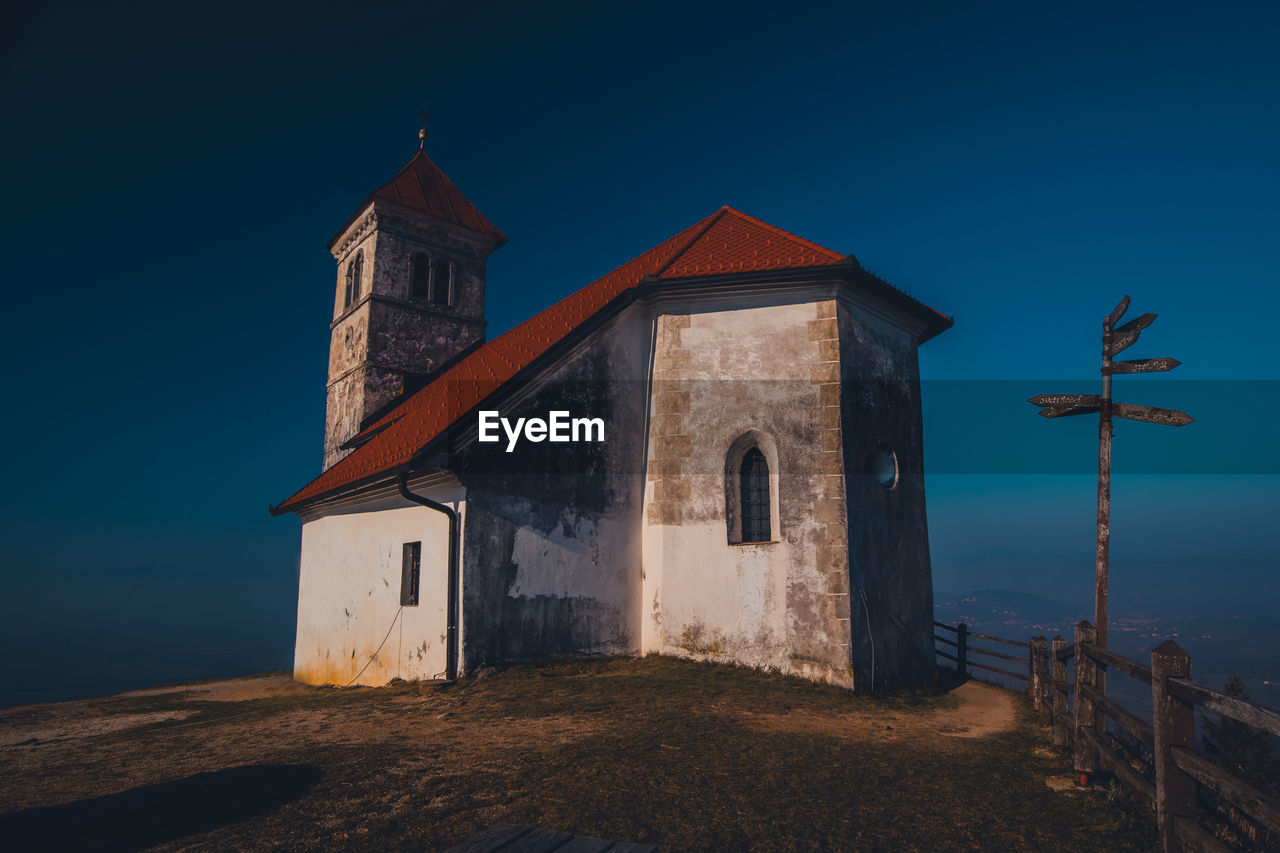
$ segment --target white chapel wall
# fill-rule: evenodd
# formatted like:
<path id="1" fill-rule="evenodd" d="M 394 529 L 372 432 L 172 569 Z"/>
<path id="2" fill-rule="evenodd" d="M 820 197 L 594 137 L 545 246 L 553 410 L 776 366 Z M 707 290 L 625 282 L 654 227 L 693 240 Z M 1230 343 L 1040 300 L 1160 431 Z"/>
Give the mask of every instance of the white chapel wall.
<path id="1" fill-rule="evenodd" d="M 303 525 L 297 633 L 294 663 L 295 678 L 306 683 L 345 685 L 369 664 L 355 684 L 380 686 L 397 677 L 413 681 L 441 676 L 445 670 L 448 521 L 444 515 L 421 505 L 324 516 Z M 400 609 L 403 544 L 421 541 L 420 604 Z M 450 502 L 463 513 L 463 501 Z"/>

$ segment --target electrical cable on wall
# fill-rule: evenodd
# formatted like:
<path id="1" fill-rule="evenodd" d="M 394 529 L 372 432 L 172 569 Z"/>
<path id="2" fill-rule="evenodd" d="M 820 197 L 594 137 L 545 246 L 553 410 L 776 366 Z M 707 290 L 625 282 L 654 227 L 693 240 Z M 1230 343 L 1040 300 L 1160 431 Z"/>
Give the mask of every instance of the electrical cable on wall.
<path id="1" fill-rule="evenodd" d="M 358 680 L 377 656 L 385 644 L 400 617 L 405 606 L 401 605 L 391 623 L 383 640 L 374 652 L 370 656 L 364 667 L 346 684 L 340 687 L 335 688 L 335 690 L 342 690 L 348 688 Z"/>
<path id="2" fill-rule="evenodd" d="M 876 638 L 872 637 L 872 614 L 867 607 L 867 590 L 861 589 L 858 591 L 863 599 L 863 612 L 867 618 L 867 638 L 872 646 L 872 693 L 876 693 Z"/>

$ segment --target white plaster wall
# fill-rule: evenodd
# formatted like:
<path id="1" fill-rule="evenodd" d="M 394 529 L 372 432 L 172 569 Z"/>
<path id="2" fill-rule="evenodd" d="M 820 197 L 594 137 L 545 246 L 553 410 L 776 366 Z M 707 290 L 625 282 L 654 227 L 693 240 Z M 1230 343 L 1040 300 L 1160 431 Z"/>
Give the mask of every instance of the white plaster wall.
<path id="1" fill-rule="evenodd" d="M 304 683 L 346 685 L 364 668 L 356 684 L 377 686 L 397 677 L 411 681 L 441 676 L 445 670 L 448 519 L 441 513 L 419 506 L 325 516 L 303 524 L 294 677 Z M 400 607 L 403 544 L 422 541 L 419 605 Z M 464 502 L 454 500 L 451 504 L 462 513 Z"/>
<path id="2" fill-rule="evenodd" d="M 825 541 L 825 525 L 815 522 L 815 504 L 824 499 L 827 475 L 814 459 L 823 442 L 811 414 L 820 402 L 813 368 L 820 356 L 809 331 L 816 315 L 814 302 L 692 313 L 677 337 L 660 318 L 656 352 L 651 424 L 660 423 L 663 389 L 689 392 L 688 412 L 682 415 L 680 430 L 690 437 L 690 456 L 681 462 L 681 480 L 687 481 L 688 497 L 681 502 L 678 521 L 659 522 L 646 511 L 643 530 L 644 587 L 642 650 L 777 668 L 845 683 L 849 623 L 830 607 L 829 596 L 847 596 L 846 582 L 817 569 L 816 550 Z M 729 545 L 725 515 L 725 456 L 735 439 L 752 429 L 771 435 L 778 449 L 777 471 L 781 510 L 774 519 L 775 542 L 745 545 Z M 645 507 L 653 505 L 659 474 L 647 476 Z M 650 451 L 661 457 L 659 436 L 650 437 Z"/>

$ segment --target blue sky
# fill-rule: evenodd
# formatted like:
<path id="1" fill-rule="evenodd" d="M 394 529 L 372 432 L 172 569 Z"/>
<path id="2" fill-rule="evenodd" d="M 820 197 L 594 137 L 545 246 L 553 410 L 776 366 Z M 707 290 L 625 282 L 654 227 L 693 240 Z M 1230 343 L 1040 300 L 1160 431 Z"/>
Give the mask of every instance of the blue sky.
<path id="1" fill-rule="evenodd" d="M 951 590 L 998 585 L 1040 592 L 1040 576 L 1066 577 L 1081 601 L 1092 595 L 1092 424 L 1040 420 L 1023 394 L 1086 388 L 1097 379 L 1099 321 L 1124 294 L 1161 317 L 1126 356 L 1176 356 L 1185 364 L 1168 377 L 1118 378 L 1117 398 L 1188 409 L 1198 422 L 1182 430 L 1127 423 L 1118 427 L 1116 488 L 1116 590 L 1159 591 L 1159 605 L 1276 606 L 1280 491 L 1269 421 L 1277 416 L 1275 323 L 1278 305 L 1280 12 L 1261 4 L 976 4 L 566 4 L 380 4 L 355 14 L 348 4 L 109 7 L 54 3 L 5 12 L 0 228 L 7 274 L 4 567 L 13 615 L 3 637 L 27 656 L 92 654 L 87 667 L 169 678 L 156 649 L 216 648 L 229 637 L 247 648 L 225 666 L 288 663 L 299 525 L 265 511 L 319 471 L 333 263 L 323 246 L 369 190 L 390 178 L 414 153 L 421 106 L 433 113 L 429 154 L 510 240 L 489 262 L 488 331 L 493 336 L 721 206 L 730 205 L 842 252 L 957 320 L 954 328 L 923 347 L 935 586 Z M 34 684 L 46 668 L 34 664 L 7 679 Z"/>

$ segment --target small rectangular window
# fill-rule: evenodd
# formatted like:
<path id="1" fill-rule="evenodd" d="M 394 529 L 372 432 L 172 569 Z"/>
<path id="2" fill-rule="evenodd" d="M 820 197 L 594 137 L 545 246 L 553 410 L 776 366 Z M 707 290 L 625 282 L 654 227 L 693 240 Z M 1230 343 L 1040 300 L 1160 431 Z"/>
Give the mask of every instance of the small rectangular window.
<path id="1" fill-rule="evenodd" d="M 417 606 L 419 602 L 419 590 L 421 551 L 421 542 L 404 543 L 403 548 L 401 606 Z"/>

